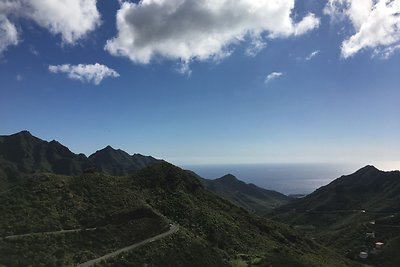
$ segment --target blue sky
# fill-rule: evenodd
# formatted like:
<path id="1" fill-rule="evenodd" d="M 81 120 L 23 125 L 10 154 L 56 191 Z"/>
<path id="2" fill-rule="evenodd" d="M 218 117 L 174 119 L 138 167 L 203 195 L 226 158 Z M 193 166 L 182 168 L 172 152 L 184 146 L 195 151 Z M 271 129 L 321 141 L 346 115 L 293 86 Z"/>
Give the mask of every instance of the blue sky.
<path id="1" fill-rule="evenodd" d="M 366 5 L 358 7 L 353 0 L 307 1 L 278 1 L 275 7 L 267 1 L 217 1 L 221 6 L 203 1 L 182 0 L 129 2 L 84 0 L 60 1 L 62 8 L 46 5 L 47 1 L 29 1 L 27 6 L 18 5 L 18 0 L 0 3 L 0 134 L 9 134 L 26 129 L 36 136 L 48 140 L 56 139 L 74 151 L 89 154 L 109 144 L 131 153 L 149 154 L 179 164 L 292 163 L 347 163 L 374 164 L 385 169 L 400 169 L 400 119 L 399 91 L 400 2 L 363 0 Z"/>

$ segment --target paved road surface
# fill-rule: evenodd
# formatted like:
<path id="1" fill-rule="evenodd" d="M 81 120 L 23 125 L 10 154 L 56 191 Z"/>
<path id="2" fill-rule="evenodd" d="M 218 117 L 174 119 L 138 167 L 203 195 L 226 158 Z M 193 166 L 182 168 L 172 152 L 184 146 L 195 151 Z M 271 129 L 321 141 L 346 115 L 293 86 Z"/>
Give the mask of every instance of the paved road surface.
<path id="1" fill-rule="evenodd" d="M 26 237 L 34 236 L 51 235 L 57 235 L 61 234 L 77 232 L 84 231 L 93 231 L 97 229 L 95 228 L 88 228 L 86 229 L 79 229 L 63 230 L 47 232 L 41 232 L 24 234 L 16 235 L 12 235 L 1 238 L 0 239 L 16 239 Z"/>
<path id="2" fill-rule="evenodd" d="M 173 234 L 177 232 L 179 229 L 179 227 L 175 225 L 171 225 L 169 230 L 168 231 L 158 235 L 152 237 L 124 248 L 118 250 L 95 259 L 77 265 L 77 267 L 88 267 L 100 262 L 116 256 L 124 252 L 127 252 L 145 244 L 158 240 Z"/>

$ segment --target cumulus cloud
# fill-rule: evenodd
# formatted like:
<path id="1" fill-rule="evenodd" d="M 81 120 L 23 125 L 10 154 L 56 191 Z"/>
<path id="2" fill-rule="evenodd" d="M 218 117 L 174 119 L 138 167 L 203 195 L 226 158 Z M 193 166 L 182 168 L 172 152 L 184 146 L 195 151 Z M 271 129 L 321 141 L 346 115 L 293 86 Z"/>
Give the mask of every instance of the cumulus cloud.
<path id="1" fill-rule="evenodd" d="M 250 46 L 246 53 L 251 56 L 256 54 L 265 47 L 265 39 L 300 35 L 318 27 L 320 22 L 314 14 L 309 14 L 296 23 L 292 18 L 292 13 L 296 0 L 282 0 L 278 1 L 264 0 L 220 0 L 216 1 L 204 0 L 142 0 L 138 3 L 122 2 L 121 7 L 118 12 L 116 20 L 118 32 L 117 36 L 107 41 L 105 49 L 113 55 L 117 55 L 127 57 L 135 63 L 147 64 L 157 57 L 188 62 L 199 60 L 219 59 L 230 54 L 233 45 L 245 40 L 250 40 Z"/>
<path id="2" fill-rule="evenodd" d="M 317 50 L 312 52 L 304 59 L 307 61 L 309 61 L 319 54 L 320 52 L 321 51 Z"/>
<path id="3" fill-rule="evenodd" d="M 0 15 L 0 54 L 6 50 L 9 46 L 13 45 L 17 45 L 19 41 L 18 34 L 17 30 L 14 24 L 13 24 L 4 16 Z"/>
<path id="4" fill-rule="evenodd" d="M 100 15 L 96 6 L 96 0 L 9 0 L 1 0 L 0 5 L 0 49 L 17 43 L 16 38 L 17 34 L 15 24 L 22 19 L 26 19 L 34 22 L 40 26 L 45 28 L 55 35 L 60 35 L 64 44 L 75 44 L 79 39 L 83 38 L 90 32 L 100 25 L 101 21 Z M 9 42 L 3 42 L 6 26 L 8 29 L 8 37 Z"/>
<path id="5" fill-rule="evenodd" d="M 65 73 L 69 78 L 77 80 L 84 82 L 91 82 L 96 85 L 100 84 L 103 79 L 109 77 L 117 77 L 121 76 L 113 69 L 107 67 L 107 66 L 96 63 L 97 64 L 92 64 L 84 65 L 85 64 L 74 65 L 67 64 L 61 65 L 49 65 L 49 71 L 53 73 Z"/>
<path id="6" fill-rule="evenodd" d="M 65 43 L 73 44 L 78 40 L 83 37 L 89 32 L 95 29 L 100 23 L 100 15 L 96 6 L 96 0 L 56 0 L 58 1 L 50 0 L 29 0 L 31 12 L 28 16 L 41 26 L 47 29 L 54 34 L 60 34 Z"/>
<path id="7" fill-rule="evenodd" d="M 267 76 L 264 82 L 266 84 L 282 76 L 284 74 L 281 72 L 273 72 L 268 75 Z"/>
<path id="8" fill-rule="evenodd" d="M 2 0 L 0 3 L 0 14 L 9 14 L 12 12 L 14 13 L 21 9 L 22 5 L 22 1 L 20 0 Z"/>
<path id="9" fill-rule="evenodd" d="M 384 57 L 390 56 L 400 46 L 400 1 L 396 0 L 329 0 L 324 10 L 324 13 L 330 15 L 334 21 L 349 20 L 354 28 L 355 33 L 342 42 L 341 52 L 342 58 L 348 58 L 367 48 L 372 49 L 375 55 L 380 54 Z"/>

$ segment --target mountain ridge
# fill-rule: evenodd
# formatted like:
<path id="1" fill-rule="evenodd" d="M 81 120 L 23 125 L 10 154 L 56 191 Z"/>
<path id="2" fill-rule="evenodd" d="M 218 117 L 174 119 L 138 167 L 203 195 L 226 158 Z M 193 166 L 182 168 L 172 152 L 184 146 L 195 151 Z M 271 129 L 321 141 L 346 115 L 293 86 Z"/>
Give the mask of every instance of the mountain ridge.
<path id="1" fill-rule="evenodd" d="M 349 175 L 344 175 L 334 180 L 327 185 L 321 187 L 305 197 L 298 199 L 278 209 L 287 210 L 295 208 L 319 211 L 340 210 L 362 210 L 362 209 L 378 211 L 392 210 L 395 209 L 400 211 L 400 171 L 382 171 L 371 165 L 368 165 Z M 390 202 L 379 202 L 378 199 L 386 199 Z"/>
<path id="2" fill-rule="evenodd" d="M 219 195 L 235 204 L 252 212 L 262 214 L 275 207 L 283 204 L 289 202 L 290 198 L 283 194 L 276 191 L 265 189 L 257 186 L 251 183 L 246 183 L 240 180 L 232 174 L 227 174 L 219 178 L 213 180 L 209 179 L 199 178 L 200 180 L 207 189 Z"/>
<path id="3" fill-rule="evenodd" d="M 33 136 L 29 131 L 25 130 L 11 135 L 0 135 L 0 189 L 4 189 L 23 180 L 28 175 L 37 172 L 46 172 L 64 175 L 77 175 L 81 174 L 87 170 L 94 169 L 98 171 L 102 171 L 111 175 L 118 176 L 126 175 L 134 172 L 146 166 L 159 162 L 159 160 L 152 157 L 139 154 L 130 155 L 125 151 L 118 149 L 114 149 L 109 145 L 102 149 L 95 152 L 88 157 L 82 153 L 76 154 L 56 140 L 48 141 Z"/>
<path id="4" fill-rule="evenodd" d="M 304 230 L 306 234 L 314 237 L 322 243 L 328 246 L 352 259 L 359 258 L 359 254 L 362 250 L 371 254 L 364 262 L 376 266 L 384 266 L 391 267 L 393 262 L 400 262 L 400 255 L 392 252 L 400 249 L 400 197 L 400 171 L 382 171 L 371 165 L 368 165 L 351 174 L 342 176 L 301 199 L 297 199 L 276 209 L 269 214 L 270 218 Z M 383 242 L 386 246 L 375 254 L 375 242 Z M 371 238 L 366 238 L 366 233 L 373 233 Z"/>

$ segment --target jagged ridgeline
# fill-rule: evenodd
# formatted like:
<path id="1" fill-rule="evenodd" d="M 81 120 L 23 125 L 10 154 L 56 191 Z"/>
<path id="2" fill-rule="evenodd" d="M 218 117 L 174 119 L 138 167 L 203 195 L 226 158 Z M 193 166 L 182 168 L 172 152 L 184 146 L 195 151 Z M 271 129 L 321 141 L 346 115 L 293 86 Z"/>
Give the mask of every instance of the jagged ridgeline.
<path id="1" fill-rule="evenodd" d="M 0 190 L 5 190 L 9 187 L 18 183 L 31 174 L 44 172 L 65 175 L 78 175 L 83 173 L 96 171 L 101 172 L 115 176 L 122 176 L 131 174 L 143 168 L 160 162 L 161 161 L 150 156 L 145 156 L 138 154 L 130 155 L 124 151 L 119 149 L 115 149 L 109 146 L 97 151 L 88 157 L 83 154 L 76 154 L 72 152 L 66 147 L 56 141 L 47 142 L 31 135 L 27 130 L 22 132 L 8 136 L 0 136 L 0 175 Z M 227 175 L 218 179 L 212 180 L 203 179 L 192 172 L 193 175 L 197 176 L 208 189 L 232 202 L 237 205 L 253 212 L 263 214 L 272 208 L 288 202 L 289 198 L 283 194 L 273 191 L 260 188 L 252 184 L 247 184 L 239 180 L 232 175 Z"/>
<path id="2" fill-rule="evenodd" d="M 15 165 L 7 166 L 21 171 L 20 166 L 27 166 L 24 173 L 34 172 L 0 193 L 0 266 L 75 266 L 111 253 L 117 254 L 99 263 L 95 266 L 272 266 L 358 266 L 340 255 L 322 246 L 310 239 L 305 238 L 295 230 L 283 224 L 271 221 L 248 212 L 211 192 L 205 188 L 197 177 L 177 167 L 160 160 L 127 176 L 112 176 L 103 172 L 83 172 L 83 167 L 75 169 L 77 175 L 62 175 L 51 173 L 61 157 L 61 151 L 49 147 L 52 142 L 39 145 L 42 141 L 24 133 L 12 137 L 19 141 L 15 149 L 2 138 L 2 150 L 7 152 L 9 156 L 2 158 L 2 162 L 10 162 L 10 155 L 14 156 Z M 119 249 L 128 248 L 133 245 L 139 245 L 121 254 L 117 253 Z M 2 179 L 8 181 L 7 171 L 3 172 Z M 62 151 L 75 159 L 69 150 Z M 52 158 L 45 152 L 49 150 L 53 153 Z M 70 163 L 66 166 L 84 166 Z M 110 163 L 108 171 L 116 166 Z M 36 145 L 28 144 L 27 140 L 33 141 Z M 24 148 L 18 147 L 22 140 Z M 118 156 L 127 156 L 117 151 Z M 21 151 L 30 153 L 25 156 Z M 22 161 L 17 155 L 23 155 Z M 35 154 L 29 151 L 40 151 Z"/>
<path id="3" fill-rule="evenodd" d="M 159 160 L 149 156 L 145 156 L 138 154 L 131 155 L 121 150 L 116 150 L 109 146 L 96 152 L 88 157 L 83 154 L 76 154 L 72 152 L 66 147 L 54 140 L 49 142 L 45 141 L 33 136 L 28 131 L 24 131 L 8 136 L 0 136 L 0 189 L 4 190 L 9 186 L 17 183 L 22 180 L 28 175 L 34 173 L 45 172 L 66 175 L 79 175 L 86 171 L 98 170 L 111 175 L 117 176 L 130 174 L 142 168 L 159 162 Z"/>

